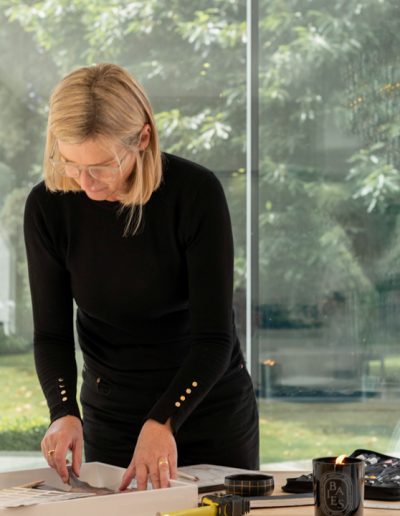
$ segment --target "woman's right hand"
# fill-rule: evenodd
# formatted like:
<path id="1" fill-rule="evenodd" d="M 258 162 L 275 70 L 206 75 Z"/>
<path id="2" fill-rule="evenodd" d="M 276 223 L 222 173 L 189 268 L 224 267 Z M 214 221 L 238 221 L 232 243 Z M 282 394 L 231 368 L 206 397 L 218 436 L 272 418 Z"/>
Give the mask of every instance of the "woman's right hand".
<path id="1" fill-rule="evenodd" d="M 67 415 L 56 420 L 50 425 L 41 443 L 42 452 L 50 467 L 55 468 L 64 483 L 68 483 L 68 477 L 67 462 L 66 458 L 68 450 L 72 450 L 72 468 L 74 473 L 79 476 L 80 469 L 82 461 L 83 439 L 83 432 L 81 420 L 77 416 Z"/>

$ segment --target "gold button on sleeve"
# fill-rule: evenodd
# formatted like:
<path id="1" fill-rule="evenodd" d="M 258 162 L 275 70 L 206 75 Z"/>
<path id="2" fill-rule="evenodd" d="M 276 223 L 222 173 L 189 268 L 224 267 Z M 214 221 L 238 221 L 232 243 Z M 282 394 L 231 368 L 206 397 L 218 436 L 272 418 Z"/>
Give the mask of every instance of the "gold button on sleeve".
<path id="1" fill-rule="evenodd" d="M 68 398 L 67 397 L 63 397 L 62 400 L 64 402 L 68 400 Z"/>
<path id="2" fill-rule="evenodd" d="M 61 396 L 62 395 L 66 394 L 66 390 L 62 390 L 61 392 Z"/>
<path id="3" fill-rule="evenodd" d="M 61 378 L 58 378 L 59 383 L 60 382 L 63 382 L 64 380 L 64 379 L 60 377 Z"/>
<path id="4" fill-rule="evenodd" d="M 179 408 L 181 405 L 181 403 L 179 402 L 175 402 L 175 406 Z"/>
<path id="5" fill-rule="evenodd" d="M 198 386 L 198 382 L 197 381 L 193 381 L 192 384 L 193 387 L 197 387 Z"/>
<path id="6" fill-rule="evenodd" d="M 180 396 L 180 400 L 183 401 L 185 401 L 186 397 L 185 399 L 185 396 L 181 395 L 183 396 Z"/>

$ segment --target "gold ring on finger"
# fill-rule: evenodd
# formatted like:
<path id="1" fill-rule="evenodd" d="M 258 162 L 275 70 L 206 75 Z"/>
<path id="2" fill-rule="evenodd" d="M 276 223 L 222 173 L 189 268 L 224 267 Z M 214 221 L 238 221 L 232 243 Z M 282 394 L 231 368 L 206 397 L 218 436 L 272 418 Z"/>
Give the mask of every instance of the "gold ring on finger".
<path id="1" fill-rule="evenodd" d="M 165 464 L 168 465 L 169 463 L 167 458 L 165 457 L 160 457 L 158 461 L 158 465 L 159 467 Z"/>
<path id="2" fill-rule="evenodd" d="M 48 451 L 47 454 L 50 458 L 55 452 L 55 449 L 52 449 Z"/>

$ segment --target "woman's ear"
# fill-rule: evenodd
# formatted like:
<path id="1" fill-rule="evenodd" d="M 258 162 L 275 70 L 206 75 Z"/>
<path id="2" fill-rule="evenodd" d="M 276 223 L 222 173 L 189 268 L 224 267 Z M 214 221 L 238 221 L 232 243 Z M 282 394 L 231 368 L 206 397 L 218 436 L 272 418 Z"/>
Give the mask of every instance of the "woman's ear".
<path id="1" fill-rule="evenodd" d="M 150 142 L 151 134 L 151 128 L 149 124 L 145 124 L 141 132 L 139 147 L 139 151 L 140 149 L 142 151 L 146 149 Z"/>

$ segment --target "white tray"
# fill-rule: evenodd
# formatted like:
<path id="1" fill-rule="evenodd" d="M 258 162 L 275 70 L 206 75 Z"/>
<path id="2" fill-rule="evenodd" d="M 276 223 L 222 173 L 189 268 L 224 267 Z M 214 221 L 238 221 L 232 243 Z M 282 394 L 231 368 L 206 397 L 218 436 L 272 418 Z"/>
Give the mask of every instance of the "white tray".
<path id="1" fill-rule="evenodd" d="M 76 516 L 81 515 L 92 516 L 155 516 L 157 512 L 173 511 L 197 507 L 198 495 L 197 487 L 183 482 L 171 480 L 171 487 L 162 489 L 122 493 L 55 502 L 44 503 L 36 505 L 13 508 L 0 508 L 0 514 L 16 516 Z M 82 464 L 80 479 L 87 482 L 96 487 L 106 487 L 112 489 L 117 489 L 125 471 L 125 469 L 97 462 Z M 15 471 L 0 473 L 0 489 L 9 488 L 37 480 L 44 480 L 46 484 L 62 489 L 63 484 L 55 471 L 50 468 L 38 468 L 36 469 Z"/>

